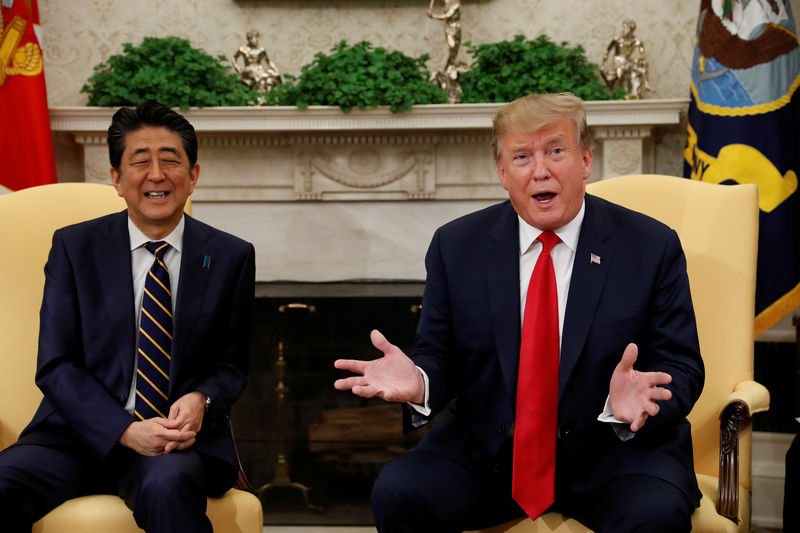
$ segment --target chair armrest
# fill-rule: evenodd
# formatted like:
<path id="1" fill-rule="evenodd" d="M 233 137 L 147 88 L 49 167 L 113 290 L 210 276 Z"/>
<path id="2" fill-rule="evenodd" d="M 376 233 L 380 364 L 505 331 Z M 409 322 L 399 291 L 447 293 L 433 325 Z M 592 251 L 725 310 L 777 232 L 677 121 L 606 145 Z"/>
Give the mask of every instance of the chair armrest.
<path id="1" fill-rule="evenodd" d="M 736 385 L 733 392 L 726 398 L 726 402 L 720 416 L 720 447 L 719 470 L 719 483 L 717 495 L 717 512 L 738 524 L 739 492 L 738 476 L 739 472 L 739 428 L 741 423 L 750 419 L 753 414 L 768 410 L 770 397 L 769 392 L 764 386 L 754 381 L 743 381 Z"/>
<path id="2" fill-rule="evenodd" d="M 735 402 L 741 402 L 747 410 L 749 416 L 769 410 L 770 394 L 767 388 L 758 382 L 748 380 L 740 382 L 734 387 L 734 391 L 725 399 L 725 406 Z"/>

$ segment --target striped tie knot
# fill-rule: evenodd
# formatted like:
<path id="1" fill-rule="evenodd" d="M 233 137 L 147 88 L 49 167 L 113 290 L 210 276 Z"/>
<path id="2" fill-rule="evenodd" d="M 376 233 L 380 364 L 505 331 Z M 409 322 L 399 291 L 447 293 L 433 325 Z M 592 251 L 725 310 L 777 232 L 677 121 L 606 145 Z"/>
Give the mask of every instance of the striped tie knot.
<path id="1" fill-rule="evenodd" d="M 155 417 L 166 418 L 168 411 L 169 365 L 170 367 L 173 321 L 169 271 L 164 261 L 164 256 L 170 245 L 164 241 L 147 242 L 144 247 L 156 257 L 146 276 L 141 308 L 138 346 L 137 347 L 137 375 L 135 413 L 138 418 L 143 420 Z"/>
<path id="2" fill-rule="evenodd" d="M 154 255 L 155 255 L 158 260 L 163 261 L 164 255 L 169 247 L 169 244 L 165 241 L 149 241 L 144 245 L 147 250 Z"/>

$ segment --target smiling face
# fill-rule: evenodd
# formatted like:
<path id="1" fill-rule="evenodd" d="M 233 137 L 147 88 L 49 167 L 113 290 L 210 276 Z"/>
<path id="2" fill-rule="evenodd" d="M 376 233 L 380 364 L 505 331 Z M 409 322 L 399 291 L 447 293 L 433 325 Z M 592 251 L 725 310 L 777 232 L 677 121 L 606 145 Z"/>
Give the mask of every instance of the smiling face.
<path id="1" fill-rule="evenodd" d="M 496 166 L 503 188 L 508 191 L 511 202 L 518 215 L 527 223 L 543 231 L 553 231 L 570 222 L 580 210 L 585 192 L 585 182 L 591 173 L 593 156 L 591 148 L 580 148 L 575 122 L 565 118 L 528 132 L 509 131 L 498 140 Z"/>
<path id="2" fill-rule="evenodd" d="M 136 226 L 151 239 L 158 240 L 169 234 L 177 225 L 182 215 L 187 200 L 194 190 L 199 174 L 199 165 L 191 166 L 178 134 L 163 127 L 146 126 L 125 135 L 125 148 L 122 154 L 119 170 L 111 168 L 111 179 L 119 195 L 125 199 L 129 216 Z"/>

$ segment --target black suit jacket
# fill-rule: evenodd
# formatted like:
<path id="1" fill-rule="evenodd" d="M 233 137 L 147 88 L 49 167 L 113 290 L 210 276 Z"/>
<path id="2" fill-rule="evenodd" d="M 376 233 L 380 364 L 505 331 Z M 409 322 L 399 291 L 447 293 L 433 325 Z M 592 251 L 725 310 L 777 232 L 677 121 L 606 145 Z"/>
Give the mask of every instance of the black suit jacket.
<path id="1" fill-rule="evenodd" d="M 45 285 L 40 317 L 39 349 L 36 382 L 45 395 L 33 419 L 20 437 L 27 442 L 83 442 L 100 457 L 106 457 L 133 418 L 124 408 L 130 389 L 134 364 L 136 323 L 127 212 L 121 212 L 59 229 L 54 233 L 52 246 L 45 270 Z M 174 312 L 173 341 L 168 397 L 171 404 L 184 394 L 197 390 L 212 398 L 211 409 L 206 415 L 195 445 L 198 450 L 239 468 L 227 419 L 230 406 L 237 400 L 245 385 L 249 362 L 249 337 L 254 291 L 254 250 L 251 244 L 186 216 L 177 299 Z"/>
<path id="2" fill-rule="evenodd" d="M 578 243 L 565 314 L 560 354 L 557 471 L 558 481 L 578 490 L 595 487 L 620 474 L 645 473 L 670 481 L 700 501 L 693 466 L 690 426 L 686 418 L 702 389 L 704 377 L 684 257 L 677 234 L 658 221 L 587 194 L 585 215 Z M 426 257 L 427 280 L 413 360 L 429 377 L 430 405 L 434 414 L 450 404 L 455 415 L 429 432 L 426 445 L 437 447 L 437 432 L 442 436 L 442 447 L 451 446 L 453 431 L 480 442 L 487 454 L 497 454 L 514 423 L 517 373 L 521 333 L 518 217 L 508 201 L 450 222 L 436 231 Z M 612 373 L 628 343 L 639 345 L 638 370 L 669 372 L 673 399 L 661 403 L 658 415 L 651 417 L 632 440 L 621 442 L 610 425 L 596 421 L 604 406 Z M 590 253 L 599 257 L 599 264 L 590 260 Z"/>

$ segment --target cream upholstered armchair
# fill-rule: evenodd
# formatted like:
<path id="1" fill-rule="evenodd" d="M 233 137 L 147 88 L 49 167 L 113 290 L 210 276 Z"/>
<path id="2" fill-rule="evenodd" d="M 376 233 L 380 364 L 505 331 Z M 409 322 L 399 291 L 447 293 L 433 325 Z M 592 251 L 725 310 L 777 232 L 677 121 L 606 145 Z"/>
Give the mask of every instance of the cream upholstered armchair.
<path id="1" fill-rule="evenodd" d="M 43 268 L 47 258 L 54 230 L 60 227 L 124 209 L 125 203 L 110 185 L 79 183 L 64 183 L 35 187 L 0 196 L 0 292 L 3 296 L 0 308 L 0 450 L 12 444 L 32 417 L 42 395 L 34 383 L 39 325 L 39 308 L 41 304 L 44 282 Z M 132 514 L 119 497 L 107 495 L 95 495 L 75 499 L 64 503 L 34 524 L 33 533 L 87 533 L 91 532 L 128 533 L 142 533 L 134 522 Z M 262 533 L 262 508 L 259 499 L 244 490 L 232 489 L 221 498 L 208 498 L 208 513 L 216 533 Z"/>
<path id="2" fill-rule="evenodd" d="M 696 532 L 749 532 L 751 527 L 751 416 L 770 407 L 768 390 L 753 380 L 754 309 L 758 220 L 758 191 L 755 185 L 714 185 L 677 177 L 654 175 L 632 175 L 594 182 L 587 187 L 587 192 L 649 215 L 674 228 L 679 235 L 687 258 L 689 279 L 696 314 L 700 346 L 706 370 L 705 388 L 689 417 L 692 427 L 695 469 L 703 496 L 700 507 L 692 515 L 692 530 Z M 489 529 L 484 533 L 583 532 L 591 531 L 578 522 L 555 513 L 550 513 L 534 521 L 518 520 Z"/>

